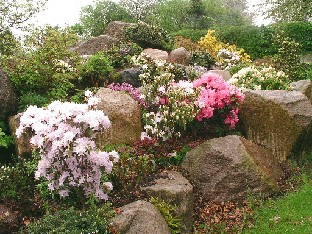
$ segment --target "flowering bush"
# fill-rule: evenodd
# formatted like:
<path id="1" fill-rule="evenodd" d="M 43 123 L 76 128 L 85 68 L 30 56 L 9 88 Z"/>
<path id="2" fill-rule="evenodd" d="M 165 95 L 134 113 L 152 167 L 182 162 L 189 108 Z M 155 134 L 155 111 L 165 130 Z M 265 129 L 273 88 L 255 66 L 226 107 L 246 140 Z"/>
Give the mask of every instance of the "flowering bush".
<path id="1" fill-rule="evenodd" d="M 263 66 L 250 66 L 246 68 L 243 68 L 233 75 L 231 79 L 227 82 L 238 87 L 242 90 L 250 89 L 257 90 L 278 90 L 283 89 L 281 90 L 289 89 L 289 84 L 290 82 L 287 75 L 282 71 L 278 71 L 271 66 L 267 67 Z"/>
<path id="2" fill-rule="evenodd" d="M 234 52 L 232 52 L 227 49 L 220 49 L 217 54 L 218 60 L 220 62 L 216 62 L 216 65 L 220 66 L 221 68 L 225 70 L 229 70 L 232 67 L 240 62 L 240 57 L 236 51 Z"/>
<path id="3" fill-rule="evenodd" d="M 208 30 L 208 31 L 205 37 L 201 38 L 201 39 L 198 43 L 201 47 L 203 49 L 207 52 L 211 54 L 211 55 L 216 61 L 216 65 L 220 66 L 224 69 L 226 69 L 226 70 L 230 68 L 234 65 L 236 65 L 241 62 L 250 62 L 250 56 L 246 53 L 245 53 L 244 49 L 239 49 L 234 45 L 225 44 L 225 43 L 219 41 L 216 36 L 213 35 L 215 31 L 213 30 Z"/>
<path id="4" fill-rule="evenodd" d="M 93 195 L 101 199 L 107 200 L 107 195 L 103 189 L 111 190 L 113 185 L 109 182 L 103 182 L 102 169 L 107 173 L 112 172 L 113 162 L 117 161 L 119 157 L 117 151 L 107 152 L 101 152 L 96 149 L 95 141 L 95 133 L 110 126 L 110 122 L 107 116 L 101 111 L 95 109 L 99 100 L 95 97 L 93 97 L 91 91 L 86 91 L 86 96 L 88 99 L 88 104 L 78 104 L 66 102 L 54 101 L 45 108 L 38 108 L 35 106 L 30 106 L 23 114 L 20 119 L 20 125 L 16 132 L 18 138 L 24 133 L 31 134 L 30 142 L 34 147 L 38 149 L 41 156 L 35 176 L 36 179 L 43 177 L 49 181 L 49 190 L 52 191 L 56 190 L 63 197 L 68 196 L 71 188 L 78 188 L 83 190 L 86 196 Z"/>
<path id="5" fill-rule="evenodd" d="M 200 110 L 196 117 L 198 121 L 202 121 L 205 119 L 209 119 L 216 115 L 218 111 L 222 111 L 222 115 L 217 115 L 224 119 L 224 124 L 228 125 L 230 129 L 234 128 L 239 119 L 238 118 L 238 113 L 239 111 L 238 106 L 244 99 L 244 94 L 240 92 L 237 88 L 226 83 L 222 77 L 216 74 L 212 73 L 206 73 L 198 79 L 193 82 L 194 88 L 200 89 L 200 94 L 198 99 L 195 103 Z"/>
<path id="6" fill-rule="evenodd" d="M 143 86 L 143 92 L 141 96 L 149 106 L 143 116 L 145 124 L 144 128 L 147 134 L 144 136 L 149 136 L 166 140 L 176 135 L 180 136 L 180 131 L 185 130 L 188 125 L 195 120 L 200 121 L 211 118 L 216 114 L 221 117 L 230 128 L 234 128 L 238 120 L 238 110 L 237 105 L 243 100 L 244 96 L 235 86 L 231 86 L 224 81 L 223 78 L 216 74 L 210 73 L 203 74 L 200 79 L 197 79 L 193 82 L 186 80 L 175 81 L 175 75 L 172 71 L 172 65 L 163 61 L 152 61 L 148 56 L 141 56 L 135 59 L 138 64 L 142 65 L 144 73 L 140 75 Z M 217 114 L 218 110 L 222 115 Z"/>

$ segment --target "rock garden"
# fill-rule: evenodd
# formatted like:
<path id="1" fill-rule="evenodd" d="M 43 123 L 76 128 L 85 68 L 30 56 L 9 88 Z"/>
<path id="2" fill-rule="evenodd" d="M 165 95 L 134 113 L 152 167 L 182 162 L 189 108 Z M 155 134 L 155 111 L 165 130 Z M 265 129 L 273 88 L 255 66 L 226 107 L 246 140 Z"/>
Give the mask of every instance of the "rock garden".
<path id="1" fill-rule="evenodd" d="M 154 234 L 248 233 L 269 233 L 263 229 L 257 229 L 258 209 L 269 201 L 282 199 L 295 191 L 300 191 L 301 185 L 307 186 L 312 184 L 309 159 L 312 154 L 312 77 L 310 61 L 300 60 L 299 45 L 282 31 L 278 32 L 274 42 L 277 49 L 274 55 L 263 57 L 256 53 L 252 54 L 235 44 L 224 40 L 215 30 L 209 29 L 196 41 L 180 35 L 171 38 L 164 29 L 142 22 L 134 23 L 111 21 L 101 35 L 78 40 L 74 32 L 47 27 L 44 31 L 27 38 L 29 48 L 17 48 L 15 52 L 1 56 L 0 85 L 0 233 L 88 233 Z M 300 221 L 292 221 L 294 233 L 311 233 L 312 213 L 304 213 Z M 282 215 L 271 215 L 267 221 L 268 231 L 284 221 Z"/>

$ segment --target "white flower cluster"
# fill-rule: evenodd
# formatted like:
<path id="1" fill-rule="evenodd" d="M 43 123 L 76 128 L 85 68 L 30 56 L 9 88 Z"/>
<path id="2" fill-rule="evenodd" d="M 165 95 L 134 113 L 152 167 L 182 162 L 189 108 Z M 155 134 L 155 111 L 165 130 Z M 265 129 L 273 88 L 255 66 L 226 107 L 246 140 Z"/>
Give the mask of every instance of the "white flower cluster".
<path id="1" fill-rule="evenodd" d="M 241 60 L 239 55 L 238 52 L 232 52 L 227 49 L 220 49 L 217 54 L 217 56 L 219 60 L 220 61 L 215 64 L 225 70 L 229 70 L 229 69 L 237 64 Z"/>
<path id="2" fill-rule="evenodd" d="M 240 90 L 244 91 L 248 89 L 256 90 L 269 89 L 289 89 L 289 81 L 287 75 L 282 71 L 276 71 L 273 67 L 269 66 L 268 67 L 264 66 L 248 66 L 250 67 L 243 68 L 233 75 L 232 77 L 228 82 L 229 84 L 234 85 L 240 88 Z"/>

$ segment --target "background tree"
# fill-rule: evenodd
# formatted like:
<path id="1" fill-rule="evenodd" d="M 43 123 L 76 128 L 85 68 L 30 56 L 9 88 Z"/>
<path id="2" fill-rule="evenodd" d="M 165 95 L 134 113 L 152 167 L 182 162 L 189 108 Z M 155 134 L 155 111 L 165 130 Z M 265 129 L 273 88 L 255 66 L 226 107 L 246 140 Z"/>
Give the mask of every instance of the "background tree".
<path id="1" fill-rule="evenodd" d="M 147 20 L 153 24 L 157 24 L 169 32 L 174 32 L 182 29 L 186 27 L 188 19 L 189 13 L 188 15 L 189 5 L 187 0 L 168 0 L 157 3 L 154 7 L 152 12 L 153 13 L 148 16 Z"/>
<path id="2" fill-rule="evenodd" d="M 120 5 L 124 7 L 127 11 L 130 14 L 138 20 L 143 20 L 143 18 L 147 15 L 148 11 L 158 3 L 162 0 L 120 0 Z"/>
<path id="3" fill-rule="evenodd" d="M 46 0 L 0 0 L 0 32 L 1 32 L 13 27 L 20 27 L 22 24 L 28 20 L 43 7 L 46 2 Z"/>
<path id="4" fill-rule="evenodd" d="M 243 11 L 239 11 L 232 8 L 225 4 L 224 0 L 190 0 L 192 1 L 184 0 L 166 0 L 159 3 L 154 8 L 152 16 L 149 17 L 149 19 L 153 18 L 153 21 L 158 24 L 165 29 L 170 32 L 175 32 L 180 30 L 189 29 L 195 30 L 206 29 L 217 26 L 222 25 L 227 25 L 231 26 L 238 25 L 248 25 L 252 24 L 251 18 L 246 16 L 246 15 Z"/>
<path id="5" fill-rule="evenodd" d="M 265 2 L 264 3 L 259 5 L 260 8 L 265 9 L 262 14 L 264 15 L 268 18 L 272 18 L 275 22 L 286 21 L 284 22 L 299 21 L 311 21 L 312 19 L 312 6 L 311 1 L 307 0 L 265 0 Z"/>
<path id="6" fill-rule="evenodd" d="M 97 36 L 103 34 L 104 30 L 108 23 L 115 20 L 129 22 L 134 22 L 135 20 L 122 6 L 114 2 L 106 0 L 96 0 L 92 5 L 88 5 L 82 8 L 80 14 L 80 23 L 73 26 L 74 30 L 81 34 L 85 36 Z"/>

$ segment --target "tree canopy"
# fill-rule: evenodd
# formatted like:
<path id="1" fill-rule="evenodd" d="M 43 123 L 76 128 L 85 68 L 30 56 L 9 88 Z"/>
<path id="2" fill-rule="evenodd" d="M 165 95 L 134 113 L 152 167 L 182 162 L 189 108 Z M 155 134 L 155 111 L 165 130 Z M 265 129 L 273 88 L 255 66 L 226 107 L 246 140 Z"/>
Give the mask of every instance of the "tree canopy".
<path id="1" fill-rule="evenodd" d="M 47 0 L 0 0 L 0 32 L 2 32 L 12 27 L 19 27 L 25 22 L 28 20 L 43 7 Z"/>
<path id="2" fill-rule="evenodd" d="M 82 33 L 87 36 L 97 36 L 103 34 L 104 30 L 106 26 L 109 22 L 117 20 L 121 21 L 132 22 L 136 20 L 127 12 L 125 8 L 114 2 L 107 0 L 99 0 L 93 3 L 95 4 L 88 5 L 82 8 L 80 15 L 80 24 L 75 26 Z"/>
<path id="3" fill-rule="evenodd" d="M 265 0 L 265 3 L 260 5 L 260 7 L 264 6 L 263 10 L 264 9 L 267 9 L 262 13 L 268 18 L 272 18 L 275 22 L 279 22 L 283 21 L 287 22 L 296 21 L 311 21 L 312 19 L 312 6 L 311 1 L 307 0 Z"/>

